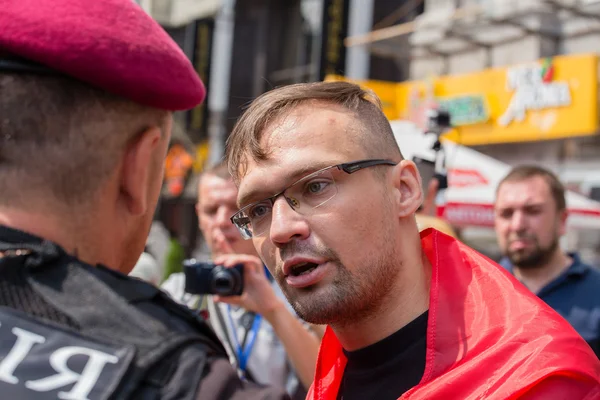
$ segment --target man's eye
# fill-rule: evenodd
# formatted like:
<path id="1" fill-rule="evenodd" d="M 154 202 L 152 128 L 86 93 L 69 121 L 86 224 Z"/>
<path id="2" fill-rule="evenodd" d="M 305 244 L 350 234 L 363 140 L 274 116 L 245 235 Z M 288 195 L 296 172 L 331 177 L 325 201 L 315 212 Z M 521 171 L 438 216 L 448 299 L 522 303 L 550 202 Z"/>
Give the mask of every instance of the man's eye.
<path id="1" fill-rule="evenodd" d="M 502 210 L 499 212 L 499 216 L 503 219 L 509 219 L 512 217 L 513 211 L 511 210 Z"/>
<path id="2" fill-rule="evenodd" d="M 541 213 L 542 211 L 543 210 L 539 207 L 527 207 L 525 210 L 526 214 L 531 215 L 537 215 Z"/>
<path id="3" fill-rule="evenodd" d="M 321 192 L 326 189 L 329 185 L 331 183 L 324 181 L 314 181 L 307 184 L 305 190 L 308 194 L 317 194 Z"/>
<path id="4" fill-rule="evenodd" d="M 249 216 L 251 219 L 255 219 L 260 218 L 264 216 L 270 212 L 270 207 L 264 204 L 260 204 L 253 207 L 249 210 L 248 211 Z"/>
<path id="5" fill-rule="evenodd" d="M 205 214 L 208 215 L 212 215 L 216 214 L 218 209 L 216 208 L 205 208 L 204 211 Z"/>

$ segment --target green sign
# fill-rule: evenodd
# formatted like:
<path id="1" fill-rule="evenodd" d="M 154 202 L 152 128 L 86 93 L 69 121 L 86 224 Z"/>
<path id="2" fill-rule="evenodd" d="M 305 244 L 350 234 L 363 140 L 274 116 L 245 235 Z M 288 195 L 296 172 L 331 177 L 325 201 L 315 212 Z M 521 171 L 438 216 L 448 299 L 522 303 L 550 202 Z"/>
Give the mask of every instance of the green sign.
<path id="1" fill-rule="evenodd" d="M 477 95 L 466 95 L 464 96 L 457 96 L 442 98 L 436 98 L 440 108 L 448 111 L 451 117 L 451 124 L 454 126 L 468 125 L 486 122 L 489 118 L 488 108 L 484 97 Z"/>

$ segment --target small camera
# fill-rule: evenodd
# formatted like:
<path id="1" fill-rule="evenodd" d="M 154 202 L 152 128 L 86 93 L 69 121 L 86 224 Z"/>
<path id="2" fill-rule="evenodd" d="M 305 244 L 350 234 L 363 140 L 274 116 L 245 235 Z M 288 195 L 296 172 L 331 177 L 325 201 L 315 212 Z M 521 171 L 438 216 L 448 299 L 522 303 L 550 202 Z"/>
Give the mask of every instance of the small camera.
<path id="1" fill-rule="evenodd" d="M 445 110 L 441 109 L 432 109 L 427 111 L 427 124 L 426 133 L 432 133 L 439 137 L 447 131 L 452 128 L 451 120 L 451 116 L 449 112 Z"/>
<path id="2" fill-rule="evenodd" d="M 199 262 L 193 259 L 184 261 L 185 287 L 185 292 L 192 294 L 202 295 L 207 294 L 223 296 L 236 296 L 243 294 L 243 264 L 239 264 L 231 268 L 229 268 L 209 262 Z"/>

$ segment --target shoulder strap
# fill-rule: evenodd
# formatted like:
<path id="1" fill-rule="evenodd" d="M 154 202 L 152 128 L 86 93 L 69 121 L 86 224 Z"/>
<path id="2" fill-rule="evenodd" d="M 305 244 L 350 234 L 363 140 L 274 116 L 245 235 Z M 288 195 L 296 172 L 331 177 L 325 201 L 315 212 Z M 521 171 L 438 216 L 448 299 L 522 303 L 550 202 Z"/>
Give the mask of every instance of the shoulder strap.
<path id="1" fill-rule="evenodd" d="M 109 269 L 103 266 L 98 266 L 90 270 L 100 279 L 123 299 L 128 303 L 136 308 L 148 306 L 152 306 L 165 311 L 164 315 L 170 317 L 175 317 L 190 325 L 196 333 L 200 333 L 207 338 L 212 345 L 215 353 L 222 353 L 225 357 L 226 353 L 217 336 L 203 317 L 186 306 L 177 302 L 164 292 L 152 285 L 140 280 L 126 276 L 118 272 Z"/>

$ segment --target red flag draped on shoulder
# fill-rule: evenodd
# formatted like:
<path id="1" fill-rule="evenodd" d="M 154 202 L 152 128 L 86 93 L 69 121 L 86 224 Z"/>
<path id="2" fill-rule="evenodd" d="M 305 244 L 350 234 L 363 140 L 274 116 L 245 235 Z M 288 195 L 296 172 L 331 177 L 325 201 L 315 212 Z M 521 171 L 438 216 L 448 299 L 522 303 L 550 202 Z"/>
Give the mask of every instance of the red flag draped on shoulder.
<path id="1" fill-rule="evenodd" d="M 502 268 L 462 243 L 433 229 L 427 229 L 421 235 L 422 247 L 432 266 L 425 372 L 420 383 L 402 396 L 401 399 L 520 399 L 524 400 L 553 399 L 600 399 L 600 363 L 589 346 L 564 319 L 529 291 Z M 342 348 L 333 331 L 328 328 L 323 339 L 318 358 L 314 382 L 306 400 L 335 400 L 346 363 Z"/>

